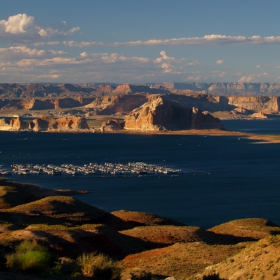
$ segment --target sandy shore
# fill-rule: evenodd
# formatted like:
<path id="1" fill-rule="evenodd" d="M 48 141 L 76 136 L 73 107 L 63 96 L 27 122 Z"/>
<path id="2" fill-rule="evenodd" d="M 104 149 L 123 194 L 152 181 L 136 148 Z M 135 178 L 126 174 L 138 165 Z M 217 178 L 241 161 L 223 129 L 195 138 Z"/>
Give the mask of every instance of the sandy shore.
<path id="1" fill-rule="evenodd" d="M 200 130 L 193 129 L 189 130 L 167 131 L 145 131 L 123 130 L 109 131 L 103 133 L 110 134 L 125 134 L 148 135 L 177 135 L 200 136 L 217 136 L 222 137 L 220 136 L 232 137 L 245 138 L 257 141 L 252 143 L 257 144 L 280 143 L 280 135 L 263 135 L 243 132 L 233 131 L 214 129 L 202 129 Z"/>

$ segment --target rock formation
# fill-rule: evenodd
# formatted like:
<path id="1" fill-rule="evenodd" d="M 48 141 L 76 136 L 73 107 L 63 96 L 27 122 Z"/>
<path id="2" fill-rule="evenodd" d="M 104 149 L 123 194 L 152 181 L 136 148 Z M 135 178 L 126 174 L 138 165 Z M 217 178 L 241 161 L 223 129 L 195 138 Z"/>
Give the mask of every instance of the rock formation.
<path id="1" fill-rule="evenodd" d="M 29 123 L 24 121 L 18 117 L 17 118 L 13 118 L 9 120 L 4 118 L 0 119 L 0 130 L 5 131 L 14 131 L 29 130 L 30 126 L 30 124 Z"/>
<path id="2" fill-rule="evenodd" d="M 94 97 L 90 98 L 85 98 L 77 97 L 75 98 L 65 98 L 49 99 L 43 98 L 45 99 L 34 98 L 14 99 L 10 100 L 10 99 L 0 101 L 0 108 L 3 109 L 18 110 L 16 109 L 35 110 L 58 109 L 65 108 L 72 108 L 77 107 L 84 106 L 94 101 L 95 99 Z"/>
<path id="3" fill-rule="evenodd" d="M 13 118 L 10 120 L 4 118 L 0 119 L 0 130 L 5 131 L 76 131 L 90 129 L 85 118 L 78 117 L 60 118 L 56 119 L 49 117 L 40 117 L 31 121 L 24 121 L 20 118 Z"/>
<path id="4" fill-rule="evenodd" d="M 233 105 L 237 107 L 242 107 L 242 108 L 256 112 L 262 111 L 271 113 L 274 112 L 278 112 L 280 107 L 279 105 L 280 103 L 280 98 L 278 97 L 258 96 L 231 96 L 233 97 L 228 97 L 228 103 L 229 105 Z"/>
<path id="5" fill-rule="evenodd" d="M 97 97 L 94 101 L 84 107 L 87 108 L 92 108 L 97 112 L 95 113 L 105 115 L 116 114 L 123 114 L 127 113 L 143 104 L 148 101 L 148 96 L 146 95 L 142 95 L 138 94 L 140 95 L 125 95 L 109 96 Z"/>
<path id="6" fill-rule="evenodd" d="M 167 100 L 162 97 L 158 97 L 158 98 L 152 101 L 146 103 L 139 108 L 135 109 L 125 117 L 125 124 L 124 128 L 128 130 L 154 131 L 167 130 L 199 129 L 212 128 L 216 128 L 221 129 L 223 127 L 219 119 L 215 118 L 209 114 L 203 114 L 200 109 L 196 108 L 189 108 L 181 106 L 179 103 L 173 101 Z"/>
<path id="7" fill-rule="evenodd" d="M 116 119 L 112 119 L 102 123 L 101 128 L 101 132 L 110 131 L 118 130 L 123 129 L 123 124 L 121 123 Z"/>
<path id="8" fill-rule="evenodd" d="M 262 119 L 268 119 L 268 117 L 264 114 L 261 112 L 257 112 L 259 113 L 255 113 L 250 116 L 251 118 Z"/>

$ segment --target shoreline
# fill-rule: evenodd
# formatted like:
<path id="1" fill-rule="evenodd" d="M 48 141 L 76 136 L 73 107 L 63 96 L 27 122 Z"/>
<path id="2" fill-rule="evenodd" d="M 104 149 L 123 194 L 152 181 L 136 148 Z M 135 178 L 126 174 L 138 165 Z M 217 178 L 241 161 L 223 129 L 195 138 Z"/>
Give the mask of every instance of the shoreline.
<path id="1" fill-rule="evenodd" d="M 253 144 L 257 144 L 280 143 L 280 135 L 265 135 L 255 134 L 247 132 L 243 132 L 226 130 L 214 129 L 194 129 L 186 130 L 154 131 L 128 130 L 122 129 L 124 130 L 116 130 L 100 132 L 94 132 L 91 130 L 67 130 L 63 131 L 61 130 L 53 131 L 55 130 L 47 131 L 41 131 L 19 130 L 0 130 L 0 132 L 10 132 L 19 133 L 23 132 L 40 133 L 69 133 L 80 134 L 84 133 L 89 134 L 124 134 L 145 135 L 174 135 L 197 136 L 211 136 L 216 137 L 214 136 L 224 137 L 222 136 L 229 137 L 240 137 L 259 141 Z"/>
<path id="2" fill-rule="evenodd" d="M 185 130 L 163 131 L 138 131 L 134 130 L 132 131 L 126 130 L 112 131 L 108 132 L 104 132 L 104 134 L 125 134 L 148 135 L 173 135 L 198 136 L 229 137 L 240 137 L 249 139 L 253 140 L 257 140 L 260 142 L 255 142 L 254 144 L 280 143 L 280 135 L 265 135 L 255 134 L 247 132 L 231 131 L 227 130 L 211 129 L 202 129 L 200 130 L 192 129 L 190 130 Z"/>

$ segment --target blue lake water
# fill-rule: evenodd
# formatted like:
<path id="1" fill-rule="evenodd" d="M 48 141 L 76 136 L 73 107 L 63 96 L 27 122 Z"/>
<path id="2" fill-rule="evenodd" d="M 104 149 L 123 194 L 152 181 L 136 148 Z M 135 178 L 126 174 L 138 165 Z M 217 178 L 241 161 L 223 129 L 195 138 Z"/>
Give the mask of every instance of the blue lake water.
<path id="1" fill-rule="evenodd" d="M 252 141 L 247 139 L 234 137 L 217 137 L 166 135 L 87 134 L 18 133 L 0 132 L 0 164 L 7 168 L 14 163 L 57 164 L 70 163 L 80 165 L 91 162 L 103 163 L 108 162 L 116 162 L 127 163 L 133 161 L 139 161 L 185 169 L 187 173 L 181 176 L 160 175 L 154 176 L 103 177 L 99 176 L 59 176 L 37 175 L 25 176 L 15 175 L 9 176 L 10 180 L 33 183 L 45 188 L 84 189 L 91 190 L 91 194 L 74 196 L 80 200 L 108 211 L 124 209 L 128 210 L 149 212 L 175 219 L 189 225 L 195 225 L 207 228 L 235 219 L 251 217 L 258 217 L 267 218 L 280 225 L 280 159 L 280 144 L 256 144 Z M 266 134 L 270 133 L 279 134 L 280 130 L 280 119 L 269 121 L 226 121 L 225 126 L 231 130 L 249 131 Z"/>

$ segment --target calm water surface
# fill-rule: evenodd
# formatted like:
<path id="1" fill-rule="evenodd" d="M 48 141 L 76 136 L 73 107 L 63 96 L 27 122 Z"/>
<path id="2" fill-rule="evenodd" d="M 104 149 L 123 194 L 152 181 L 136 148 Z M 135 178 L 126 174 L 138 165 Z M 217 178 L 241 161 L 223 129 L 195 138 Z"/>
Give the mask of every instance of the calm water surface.
<path id="1" fill-rule="evenodd" d="M 80 200 L 108 211 L 123 209 L 149 212 L 172 218 L 190 225 L 195 225 L 207 228 L 234 219 L 250 217 L 260 217 L 267 218 L 280 225 L 280 171 L 280 144 L 255 144 L 250 140 L 233 137 L 219 137 L 156 135 L 86 134 L 16 133 L 0 132 L 0 163 L 7 169 L 12 163 L 55 164 L 71 163 L 78 165 L 91 162 L 103 163 L 108 162 L 117 162 L 126 163 L 130 161 L 140 161 L 184 169 L 188 172 L 181 176 L 136 176 L 124 177 L 78 176 L 57 176 L 37 175 L 25 176 L 13 175 L 9 178 L 16 181 L 33 183 L 45 188 L 84 189 L 91 190 L 92 194 L 75 196 Z M 255 130 L 265 134 L 274 132 L 279 134 L 280 122 L 278 118 L 276 121 L 229 121 L 225 122 L 226 127 L 234 130 L 247 131 Z"/>

